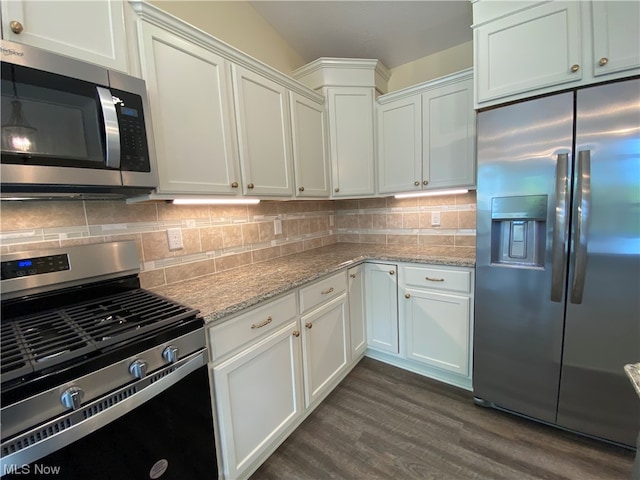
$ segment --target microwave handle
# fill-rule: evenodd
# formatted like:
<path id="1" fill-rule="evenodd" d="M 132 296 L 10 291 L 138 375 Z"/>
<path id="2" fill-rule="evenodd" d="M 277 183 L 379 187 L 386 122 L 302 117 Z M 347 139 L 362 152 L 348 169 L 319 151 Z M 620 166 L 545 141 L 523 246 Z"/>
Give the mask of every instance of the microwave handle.
<path id="1" fill-rule="evenodd" d="M 96 87 L 101 106 L 103 118 L 103 122 L 105 127 L 106 149 L 106 166 L 110 168 L 120 169 L 120 139 L 119 124 L 116 110 L 111 91 L 105 87 Z"/>

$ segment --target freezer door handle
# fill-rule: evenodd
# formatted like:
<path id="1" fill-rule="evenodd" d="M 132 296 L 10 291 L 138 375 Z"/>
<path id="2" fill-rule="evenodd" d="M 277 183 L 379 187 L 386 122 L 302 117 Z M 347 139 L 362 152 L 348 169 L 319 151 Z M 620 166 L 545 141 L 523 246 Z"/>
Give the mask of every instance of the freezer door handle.
<path id="1" fill-rule="evenodd" d="M 566 239 L 568 234 L 567 207 L 569 203 L 568 175 L 569 153 L 558 154 L 556 165 L 555 191 L 556 201 L 554 227 L 552 253 L 552 266 L 551 301 L 558 302 L 562 301 L 566 259 Z"/>
<path id="2" fill-rule="evenodd" d="M 571 303 L 578 304 L 582 303 L 586 272 L 587 262 L 587 244 L 589 216 L 591 205 L 590 174 L 590 150 L 585 150 L 578 153 L 577 191 L 576 208 L 576 225 L 573 243 L 574 267 L 574 274 L 571 293 Z"/>

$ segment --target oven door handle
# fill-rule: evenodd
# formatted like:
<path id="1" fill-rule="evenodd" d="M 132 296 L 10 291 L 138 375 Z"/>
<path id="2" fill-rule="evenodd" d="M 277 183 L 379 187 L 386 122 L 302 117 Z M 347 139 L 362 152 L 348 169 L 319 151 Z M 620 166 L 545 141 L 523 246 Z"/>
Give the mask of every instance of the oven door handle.
<path id="1" fill-rule="evenodd" d="M 6 472 L 13 468 L 29 464 L 78 440 L 133 410 L 177 383 L 196 370 L 206 365 L 208 358 L 206 349 L 202 349 L 163 369 L 152 373 L 140 380 L 129 384 L 111 393 L 85 405 L 80 408 L 3 442 L 0 450 L 14 452 L 0 458 L 0 472 Z M 120 401 L 112 402 L 114 398 L 124 398 Z M 60 430 L 52 435 L 44 432 L 50 432 Z M 18 445 L 27 446 L 19 449 Z"/>
<path id="2" fill-rule="evenodd" d="M 106 88 L 97 86 L 96 89 L 101 106 L 103 123 L 105 131 L 106 149 L 105 154 L 106 164 L 107 168 L 120 169 L 120 135 L 118 118 L 113 96 L 110 90 Z"/>

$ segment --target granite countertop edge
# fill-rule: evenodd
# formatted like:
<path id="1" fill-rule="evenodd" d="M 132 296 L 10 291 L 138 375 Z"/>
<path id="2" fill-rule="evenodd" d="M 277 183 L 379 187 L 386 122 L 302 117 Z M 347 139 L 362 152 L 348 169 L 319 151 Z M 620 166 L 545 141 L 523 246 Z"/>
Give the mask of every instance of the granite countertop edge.
<path id="1" fill-rule="evenodd" d="M 637 393 L 640 397 L 640 362 L 633 364 L 628 364 L 624 366 L 625 371 Z"/>
<path id="2" fill-rule="evenodd" d="M 198 309 L 207 326 L 211 326 L 259 304 L 347 268 L 369 261 L 388 261 L 471 268 L 475 267 L 475 260 L 470 258 L 423 254 L 418 252 L 390 251 L 377 247 L 374 252 L 368 251 L 354 254 L 353 250 L 359 248 L 367 250 L 360 244 L 336 244 L 249 265 L 159 287 L 149 288 L 154 292 L 193 308 Z M 238 290 L 236 295 L 229 294 L 229 289 Z M 230 295 L 228 299 L 218 297 Z M 280 273 L 283 277 L 274 279 Z M 251 292 L 253 286 L 257 291 Z M 267 276 L 273 278 L 267 281 Z"/>

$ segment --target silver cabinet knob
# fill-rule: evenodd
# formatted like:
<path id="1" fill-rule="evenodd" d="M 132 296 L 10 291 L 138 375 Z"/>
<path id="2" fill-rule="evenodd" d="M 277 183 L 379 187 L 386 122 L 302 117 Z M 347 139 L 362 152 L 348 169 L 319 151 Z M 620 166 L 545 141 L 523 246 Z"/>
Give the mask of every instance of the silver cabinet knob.
<path id="1" fill-rule="evenodd" d="M 415 181 L 414 184 L 414 186 L 419 186 L 420 184 L 420 182 L 419 181 Z"/>
<path id="2" fill-rule="evenodd" d="M 570 70 L 571 70 L 572 73 L 576 73 L 580 68 L 581 67 L 577 64 L 573 64 L 575 65 L 572 65 Z"/>
<path id="3" fill-rule="evenodd" d="M 133 362 L 129 367 L 129 371 L 135 378 L 140 379 L 145 378 L 147 371 L 147 364 L 145 361 L 138 359 Z"/>
<path id="4" fill-rule="evenodd" d="M 608 64 L 608 58 L 604 57 L 600 59 L 598 63 L 599 63 L 599 66 L 604 66 Z"/>
<path id="5" fill-rule="evenodd" d="M 424 186 L 428 185 L 429 182 L 426 180 L 424 180 L 423 183 L 423 185 L 426 185 Z"/>
<path id="6" fill-rule="evenodd" d="M 23 25 L 18 21 L 13 20 L 15 21 L 11 21 L 9 25 L 12 32 L 16 34 L 20 34 L 24 29 Z"/>
<path id="7" fill-rule="evenodd" d="M 65 408 L 70 410 L 74 410 L 78 409 L 81 405 L 84 395 L 84 391 L 79 387 L 70 387 L 62 393 L 61 398 L 61 402 Z"/>
<path id="8" fill-rule="evenodd" d="M 305 190 L 303 186 L 302 186 L 297 189 L 301 192 L 305 192 L 303 191 Z"/>
<path id="9" fill-rule="evenodd" d="M 396 271 L 393 270 L 389 271 L 389 273 L 390 275 L 394 275 L 396 273 L 394 272 Z"/>
<path id="10" fill-rule="evenodd" d="M 252 189 L 254 188 L 254 184 L 253 183 L 249 183 L 247 186 L 248 189 Z"/>
<path id="11" fill-rule="evenodd" d="M 177 347 L 173 346 L 168 346 L 163 350 L 162 355 L 164 360 L 168 363 L 174 363 L 178 361 L 179 357 L 179 350 Z"/>
<path id="12" fill-rule="evenodd" d="M 335 188 L 334 190 L 337 194 L 340 190 L 339 188 Z"/>
<path id="13" fill-rule="evenodd" d="M 406 293 L 405 296 L 406 299 L 410 299 L 411 297 L 412 296 L 408 293 Z"/>
<path id="14" fill-rule="evenodd" d="M 234 188 L 238 188 L 239 186 L 238 182 L 234 182 L 236 181 L 232 182 L 231 187 Z"/>

